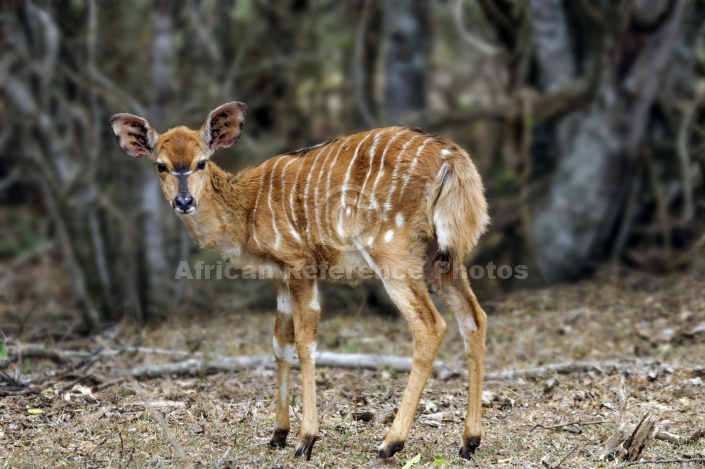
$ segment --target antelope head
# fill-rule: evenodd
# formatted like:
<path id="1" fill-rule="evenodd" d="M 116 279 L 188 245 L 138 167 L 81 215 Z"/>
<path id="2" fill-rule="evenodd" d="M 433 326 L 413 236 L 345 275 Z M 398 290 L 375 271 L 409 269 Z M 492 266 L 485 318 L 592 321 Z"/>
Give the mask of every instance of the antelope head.
<path id="1" fill-rule="evenodd" d="M 197 210 L 200 197 L 203 193 L 209 178 L 208 160 L 216 150 L 227 148 L 236 143 L 242 132 L 246 111 L 245 105 L 240 102 L 230 102 L 211 111 L 200 129 L 193 130 L 183 126 L 173 128 L 162 134 L 158 134 L 146 119 L 135 115 L 123 113 L 112 116 L 110 122 L 113 132 L 122 151 L 128 155 L 139 158 L 146 157 L 153 163 L 158 173 L 163 194 L 177 214 L 182 215 L 192 214 Z"/>

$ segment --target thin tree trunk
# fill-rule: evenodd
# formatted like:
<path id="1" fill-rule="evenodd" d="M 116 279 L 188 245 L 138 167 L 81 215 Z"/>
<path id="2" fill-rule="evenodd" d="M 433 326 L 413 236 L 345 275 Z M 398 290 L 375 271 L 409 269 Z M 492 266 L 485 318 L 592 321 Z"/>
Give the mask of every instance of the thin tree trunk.
<path id="1" fill-rule="evenodd" d="M 160 313 L 166 306 L 168 289 L 164 287 L 168 277 L 168 268 L 166 242 L 163 223 L 164 203 L 160 188 L 159 179 L 155 174 L 151 165 L 145 164 L 142 173 L 141 196 L 141 207 L 143 238 L 144 260 L 143 271 L 148 292 L 143 299 L 146 303 L 143 309 L 149 316 Z M 152 73 L 151 102 L 149 108 L 149 118 L 152 125 L 161 130 L 166 125 L 165 110 L 171 97 L 174 63 L 173 24 L 167 2 L 159 2 L 155 12 L 152 46 Z"/>
<path id="2" fill-rule="evenodd" d="M 425 108 L 425 56 L 428 28 L 425 19 L 428 4 L 425 0 L 386 0 L 384 4 L 384 37 L 385 75 L 385 94 L 386 122 L 390 124 L 402 123 L 407 113 Z"/>

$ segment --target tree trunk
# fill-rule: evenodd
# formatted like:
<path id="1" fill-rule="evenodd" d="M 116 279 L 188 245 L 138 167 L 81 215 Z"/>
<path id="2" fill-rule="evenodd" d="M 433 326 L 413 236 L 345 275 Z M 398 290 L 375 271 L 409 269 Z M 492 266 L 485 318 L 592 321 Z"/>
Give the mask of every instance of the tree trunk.
<path id="1" fill-rule="evenodd" d="M 425 106 L 425 54 L 427 47 L 426 41 L 428 29 L 426 21 L 428 4 L 425 0 L 386 0 L 384 4 L 384 44 L 385 68 L 385 108 L 386 112 L 385 121 L 389 124 L 397 124 L 403 122 L 404 117 L 408 112 L 422 110 Z"/>
<path id="2" fill-rule="evenodd" d="M 634 164 L 663 74 L 667 59 L 677 38 L 684 2 L 679 0 L 665 16 L 658 16 L 648 33 L 633 27 L 637 17 L 643 20 L 652 16 L 638 14 L 641 8 L 657 7 L 656 2 L 636 2 L 633 6 L 633 17 L 627 19 L 617 44 L 618 62 L 604 65 L 595 97 L 587 107 L 567 115 L 553 127 L 552 140 L 559 160 L 546 197 L 536 206 L 530 236 L 537 262 L 545 278 L 551 282 L 576 278 L 592 267 L 591 262 L 602 257 L 609 248 L 610 240 L 623 209 L 629 188 L 635 177 Z M 547 92 L 558 90 L 574 78 L 576 65 L 596 67 L 607 51 L 597 47 L 580 57 L 571 43 L 570 32 L 581 30 L 565 13 L 561 0 L 550 0 L 553 4 L 549 9 L 543 0 L 531 0 L 528 8 L 536 46 L 540 88 Z M 631 44 L 638 44 L 626 53 L 622 49 Z M 535 160 L 543 157 L 539 154 L 533 154 Z"/>
<path id="3" fill-rule="evenodd" d="M 168 297 L 166 285 L 169 278 L 165 235 L 164 230 L 164 203 L 159 181 L 151 165 L 145 164 L 142 173 L 141 198 L 140 196 L 143 235 L 142 244 L 144 250 L 142 270 L 146 287 L 145 291 L 143 309 L 149 316 L 162 312 L 166 306 Z M 172 78 L 174 74 L 174 62 L 173 25 L 167 2 L 158 2 L 155 12 L 152 45 L 152 81 L 149 114 L 150 123 L 157 129 L 162 130 L 167 125 L 165 108 L 169 106 L 172 95 Z"/>

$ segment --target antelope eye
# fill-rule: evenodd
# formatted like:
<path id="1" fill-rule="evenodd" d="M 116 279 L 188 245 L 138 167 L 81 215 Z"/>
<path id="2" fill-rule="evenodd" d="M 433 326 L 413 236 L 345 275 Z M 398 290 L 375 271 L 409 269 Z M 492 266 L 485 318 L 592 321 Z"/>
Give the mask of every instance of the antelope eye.
<path id="1" fill-rule="evenodd" d="M 167 166 L 162 163 L 157 163 L 156 166 L 159 172 L 163 172 L 167 171 Z"/>
<path id="2" fill-rule="evenodd" d="M 206 164 L 206 160 L 201 160 L 197 165 L 197 169 L 199 170 L 203 170 L 205 168 Z"/>

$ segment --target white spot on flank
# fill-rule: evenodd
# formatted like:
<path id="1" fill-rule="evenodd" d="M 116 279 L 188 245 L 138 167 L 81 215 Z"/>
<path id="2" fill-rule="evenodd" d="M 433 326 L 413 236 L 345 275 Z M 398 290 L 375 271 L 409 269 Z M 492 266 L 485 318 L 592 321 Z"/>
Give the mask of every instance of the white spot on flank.
<path id="1" fill-rule="evenodd" d="M 395 222 L 397 226 L 397 227 L 401 227 L 404 225 L 405 221 L 403 214 L 400 212 L 398 212 L 395 217 Z"/>
<path id="2" fill-rule="evenodd" d="M 292 311 L 292 308 L 290 296 L 288 290 L 283 288 L 279 290 L 277 297 L 277 311 L 285 315 L 291 315 Z"/>
<path id="3" fill-rule="evenodd" d="M 346 208 L 345 212 L 348 217 L 352 214 L 352 208 L 349 204 Z"/>
<path id="4" fill-rule="evenodd" d="M 367 246 L 372 247 L 374 243 L 374 237 L 369 237 L 368 239 Z"/>
<path id="5" fill-rule="evenodd" d="M 394 235 L 394 230 L 389 230 L 385 233 L 384 238 L 385 242 L 390 242 L 392 239 Z"/>
<path id="6" fill-rule="evenodd" d="M 283 360 L 292 365 L 295 355 L 295 349 L 294 345 L 290 344 L 286 345 L 282 348 L 278 342 L 276 337 L 273 337 L 273 345 L 275 357 Z"/>
<path id="7" fill-rule="evenodd" d="M 452 150 L 448 149 L 445 149 L 441 150 L 441 159 L 445 159 L 444 158 L 452 153 Z"/>

